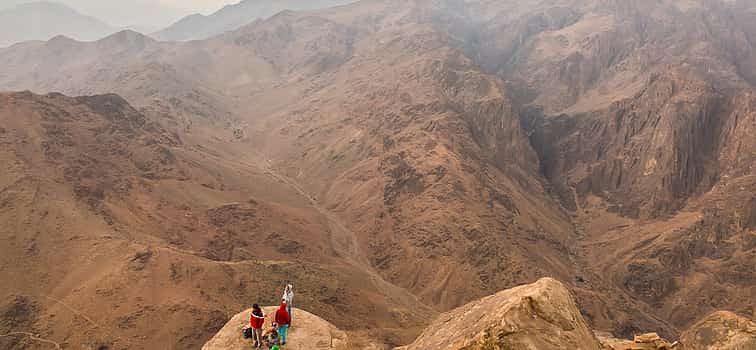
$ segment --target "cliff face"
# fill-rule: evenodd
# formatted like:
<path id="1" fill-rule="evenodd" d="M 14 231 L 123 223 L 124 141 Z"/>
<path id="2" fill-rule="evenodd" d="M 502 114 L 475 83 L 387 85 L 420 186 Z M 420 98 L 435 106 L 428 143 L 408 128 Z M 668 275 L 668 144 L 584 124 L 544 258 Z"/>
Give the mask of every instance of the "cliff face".
<path id="1" fill-rule="evenodd" d="M 730 101 L 704 81 L 695 78 L 695 72 L 669 72 L 652 77 L 645 89 L 635 97 L 615 103 L 607 110 L 567 117 L 544 118 L 533 125 L 535 147 L 544 155 L 544 170 L 560 190 L 565 207 L 575 210 L 586 206 L 587 195 L 599 196 L 606 199 L 618 213 L 630 217 L 655 218 L 681 209 L 690 197 L 707 192 L 717 180 L 721 170 L 718 165 L 722 130 L 729 121 Z"/>

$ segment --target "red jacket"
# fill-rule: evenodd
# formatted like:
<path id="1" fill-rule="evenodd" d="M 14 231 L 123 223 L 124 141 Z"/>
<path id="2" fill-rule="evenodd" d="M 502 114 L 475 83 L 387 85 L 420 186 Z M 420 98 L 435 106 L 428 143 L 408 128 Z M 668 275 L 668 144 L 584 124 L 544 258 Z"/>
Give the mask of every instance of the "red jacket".
<path id="1" fill-rule="evenodd" d="M 265 319 L 263 314 L 261 310 L 260 314 L 262 315 L 255 315 L 253 310 L 253 312 L 250 316 L 250 326 L 254 329 L 260 329 L 263 327 Z"/>
<path id="2" fill-rule="evenodd" d="M 288 325 L 290 322 L 290 316 L 286 309 L 286 304 L 282 303 L 276 313 L 275 318 L 277 324 L 280 325 Z"/>

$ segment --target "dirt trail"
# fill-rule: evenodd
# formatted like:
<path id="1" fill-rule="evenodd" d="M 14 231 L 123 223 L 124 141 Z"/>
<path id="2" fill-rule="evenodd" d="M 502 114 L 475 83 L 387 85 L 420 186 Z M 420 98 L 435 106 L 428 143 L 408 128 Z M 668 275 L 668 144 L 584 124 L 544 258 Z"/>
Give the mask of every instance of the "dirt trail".
<path id="1" fill-rule="evenodd" d="M 348 266 L 366 274 L 373 282 L 375 286 L 397 301 L 397 305 L 401 304 L 408 305 L 422 305 L 431 313 L 435 313 L 435 310 L 423 304 L 410 292 L 387 281 L 374 269 L 361 249 L 357 235 L 349 229 L 339 217 L 321 204 L 318 200 L 294 180 L 278 172 L 268 157 L 258 152 L 245 149 L 244 153 L 231 151 L 234 155 L 233 159 L 218 155 L 207 153 L 206 155 L 222 163 L 234 163 L 242 166 L 249 170 L 253 169 L 261 172 L 276 181 L 290 188 L 307 201 L 309 205 L 327 220 L 330 230 L 330 244 L 332 249 L 338 257 L 341 257 Z M 181 253 L 197 255 L 193 252 L 184 251 L 174 247 L 166 248 Z M 224 264 L 239 264 L 244 262 L 217 262 Z"/>
<path id="2" fill-rule="evenodd" d="M 294 180 L 276 171 L 268 158 L 261 154 L 253 151 L 253 154 L 237 155 L 235 159 L 231 160 L 221 156 L 206 152 L 206 156 L 212 158 L 221 163 L 233 163 L 241 165 L 249 170 L 255 169 L 290 188 L 307 201 L 310 206 L 327 219 L 331 233 L 330 237 L 332 249 L 340 256 L 363 267 L 371 265 L 361 250 L 357 236 L 343 224 L 341 220 L 329 210 L 323 207 L 314 196 L 313 196 Z M 242 157 L 253 158 L 245 161 Z M 188 251 L 183 251 L 183 253 L 193 253 Z"/>
<path id="3" fill-rule="evenodd" d="M 375 270 L 361 249 L 357 235 L 345 225 L 339 217 L 319 203 L 317 199 L 308 192 L 294 180 L 276 171 L 269 159 L 258 153 L 257 156 L 260 164 L 264 164 L 264 172 L 276 180 L 289 186 L 302 196 L 308 200 L 309 204 L 328 220 L 330 231 L 330 238 L 332 249 L 351 266 L 363 272 L 370 277 L 371 281 L 379 288 L 393 298 L 400 300 L 406 305 L 412 304 L 419 305 L 424 305 L 412 294 L 406 290 L 387 281 Z M 433 308 L 425 306 L 430 310 Z"/>
<path id="4" fill-rule="evenodd" d="M 78 316 L 84 319 L 92 325 L 98 328 L 103 329 L 104 329 L 101 325 L 82 313 L 78 310 L 72 307 L 58 299 L 48 296 L 44 296 L 45 298 L 50 300 L 64 307 L 77 316 Z"/>
<path id="5" fill-rule="evenodd" d="M 13 332 L 6 334 L 0 334 L 0 337 L 26 336 L 27 336 L 32 340 L 40 342 L 49 344 L 60 350 L 62 348 L 60 344 L 54 341 L 47 339 L 39 337 L 36 334 L 28 332 L 22 332 L 18 331 L 20 332 Z"/>
<path id="6" fill-rule="evenodd" d="M 356 234 L 347 228 L 341 220 L 329 210 L 320 205 L 318 201 L 304 189 L 295 181 L 290 178 L 279 173 L 273 168 L 269 160 L 264 161 L 265 166 L 264 170 L 266 174 L 294 189 L 295 191 L 308 200 L 309 204 L 327 219 L 331 233 L 330 237 L 332 249 L 341 256 L 363 267 L 367 267 L 371 264 L 362 252 Z"/>

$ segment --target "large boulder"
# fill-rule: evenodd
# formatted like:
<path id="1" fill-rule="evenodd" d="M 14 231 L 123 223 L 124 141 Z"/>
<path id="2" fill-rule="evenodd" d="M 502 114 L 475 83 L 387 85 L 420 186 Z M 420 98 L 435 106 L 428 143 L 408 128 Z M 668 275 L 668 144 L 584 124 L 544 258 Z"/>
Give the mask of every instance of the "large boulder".
<path id="1" fill-rule="evenodd" d="M 413 344 L 399 349 L 413 350 L 419 349 L 452 350 L 460 349 L 469 350 L 497 349 L 529 350 L 569 349 L 576 350 L 600 350 L 601 346 L 581 315 L 570 292 L 559 282 L 550 278 L 543 278 L 535 283 L 510 289 L 468 304 L 439 316 Z"/>
<path id="2" fill-rule="evenodd" d="M 347 349 L 347 335 L 328 322 L 308 312 L 296 308 L 292 310 L 293 316 L 292 327 L 288 333 L 286 350 L 311 350 L 334 349 Z M 242 331 L 249 323 L 251 309 L 239 313 L 235 316 L 209 341 L 203 346 L 202 350 L 247 350 L 252 349 L 252 341 L 243 337 Z M 266 315 L 265 328 L 270 328 L 277 307 L 265 307 L 264 311 Z"/>
<path id="3" fill-rule="evenodd" d="M 756 323 L 739 315 L 726 311 L 719 311 L 711 314 L 695 324 L 682 334 L 682 343 L 686 345 L 686 350 L 747 350 L 756 349 Z"/>

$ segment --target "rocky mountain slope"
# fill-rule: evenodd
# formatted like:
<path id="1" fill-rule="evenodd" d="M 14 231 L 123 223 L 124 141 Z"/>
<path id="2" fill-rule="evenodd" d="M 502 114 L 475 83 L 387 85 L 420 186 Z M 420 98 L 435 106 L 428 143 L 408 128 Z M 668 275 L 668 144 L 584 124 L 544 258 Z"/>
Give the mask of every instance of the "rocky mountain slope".
<path id="1" fill-rule="evenodd" d="M 387 329 L 412 329 L 433 313 L 403 289 L 386 287 L 379 277 L 369 275 L 338 256 L 332 223 L 295 190 L 259 168 L 239 165 L 244 160 L 231 149 L 216 149 L 211 143 L 200 146 L 161 127 L 116 95 L 72 98 L 57 94 L 14 93 L 0 95 L 0 156 L 6 168 L 0 179 L 0 217 L 3 224 L 0 265 L 5 277 L 15 282 L 0 286 L 0 335 L 0 348 L 21 350 L 36 343 L 24 334 L 50 339 L 64 346 L 123 349 L 137 347 L 199 347 L 223 325 L 229 316 L 251 300 L 273 303 L 279 300 L 278 285 L 297 280 L 299 302 L 350 331 L 358 324 L 372 328 L 374 337 L 384 336 Z M 402 332 L 390 332 L 402 340 Z"/>
<path id="2" fill-rule="evenodd" d="M 244 0 L 236 4 L 228 5 L 208 16 L 196 14 L 185 17 L 168 27 L 150 35 L 158 40 L 171 41 L 201 40 L 233 30 L 259 19 L 266 19 L 280 12 L 287 10 L 300 11 L 332 7 L 349 3 L 354 0 L 310 0 L 306 1 L 300 0 L 274 1 Z"/>
<path id="3" fill-rule="evenodd" d="M 350 332 L 334 316 L 356 306 L 362 330 L 377 329 L 380 343 L 407 344 L 435 312 L 448 311 L 471 300 L 548 275 L 566 281 L 590 327 L 626 338 L 651 330 L 671 340 L 710 312 L 726 308 L 747 316 L 754 314 L 756 238 L 754 167 L 756 163 L 753 42 L 756 37 L 756 8 L 747 1 L 611 1 L 585 0 L 511 1 L 367 0 L 340 7 L 304 12 L 285 12 L 206 40 L 181 43 L 158 42 L 133 32 L 123 32 L 90 44 L 60 38 L 0 49 L 0 90 L 61 91 L 73 95 L 116 92 L 138 108 L 140 113 L 180 138 L 179 166 L 167 167 L 177 179 L 143 191 L 148 199 L 157 196 L 168 203 L 144 207 L 121 223 L 123 231 L 147 231 L 151 246 L 180 252 L 216 267 L 262 255 L 260 260 L 313 265 L 306 291 L 321 279 L 342 289 L 322 289 L 301 305 Z M 217 309 L 237 311 L 260 293 L 230 293 L 213 286 L 207 298 L 222 300 Z M 117 205 L 135 210 L 142 197 L 126 197 Z M 181 208 L 199 197 L 201 205 L 185 218 Z M 261 202 L 267 211 L 264 221 L 250 215 Z M 382 310 L 378 324 L 365 324 L 371 311 Z M 71 297 L 80 303 L 96 296 L 92 290 Z M 122 154 L 119 163 L 129 164 L 140 152 Z M 204 212 L 199 231 L 190 218 Z M 153 345 L 154 334 L 134 343 Z M 258 234 L 272 238 L 257 248 Z M 154 270 L 157 282 L 165 277 Z"/>
<path id="4" fill-rule="evenodd" d="M 16 43 L 32 40 L 48 40 L 60 34 L 80 40 L 95 40 L 116 32 L 115 28 L 93 17 L 83 15 L 61 3 L 41 1 L 21 4 L 11 8 L 0 10 L 0 47 L 6 47 Z"/>

